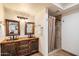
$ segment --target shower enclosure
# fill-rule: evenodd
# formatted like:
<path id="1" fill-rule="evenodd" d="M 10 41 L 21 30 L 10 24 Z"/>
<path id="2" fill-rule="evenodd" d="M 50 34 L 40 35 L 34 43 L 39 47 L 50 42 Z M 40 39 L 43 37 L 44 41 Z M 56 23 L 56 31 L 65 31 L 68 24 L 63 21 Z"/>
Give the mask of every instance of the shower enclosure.
<path id="1" fill-rule="evenodd" d="M 55 17 L 51 16 L 49 16 L 48 19 L 48 52 L 50 52 L 55 49 L 55 45 L 54 47 L 55 43 Z"/>
<path id="2" fill-rule="evenodd" d="M 55 16 L 57 17 L 51 16 L 49 16 L 48 19 L 48 53 L 51 52 L 56 49 L 60 49 L 61 47 L 61 25 L 60 16 Z"/>

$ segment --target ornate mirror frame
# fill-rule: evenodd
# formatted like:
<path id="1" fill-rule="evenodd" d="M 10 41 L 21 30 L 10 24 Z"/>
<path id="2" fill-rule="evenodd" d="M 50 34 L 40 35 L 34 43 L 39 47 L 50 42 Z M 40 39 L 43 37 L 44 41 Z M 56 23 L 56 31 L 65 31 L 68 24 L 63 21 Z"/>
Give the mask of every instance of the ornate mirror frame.
<path id="1" fill-rule="evenodd" d="M 35 29 L 35 25 L 34 22 L 26 22 L 25 25 L 25 35 L 34 34 Z"/>
<path id="2" fill-rule="evenodd" d="M 5 20 L 6 32 L 6 36 L 19 35 L 20 35 L 20 23 L 18 21 L 6 19 Z"/>

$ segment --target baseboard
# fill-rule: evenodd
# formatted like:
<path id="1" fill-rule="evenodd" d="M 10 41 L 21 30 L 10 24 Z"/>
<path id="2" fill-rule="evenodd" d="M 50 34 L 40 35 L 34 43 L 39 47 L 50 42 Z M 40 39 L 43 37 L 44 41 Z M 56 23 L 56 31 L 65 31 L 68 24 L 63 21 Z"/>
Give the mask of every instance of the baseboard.
<path id="1" fill-rule="evenodd" d="M 61 50 L 68 53 L 73 56 L 78 56 L 66 50 L 62 49 Z"/>

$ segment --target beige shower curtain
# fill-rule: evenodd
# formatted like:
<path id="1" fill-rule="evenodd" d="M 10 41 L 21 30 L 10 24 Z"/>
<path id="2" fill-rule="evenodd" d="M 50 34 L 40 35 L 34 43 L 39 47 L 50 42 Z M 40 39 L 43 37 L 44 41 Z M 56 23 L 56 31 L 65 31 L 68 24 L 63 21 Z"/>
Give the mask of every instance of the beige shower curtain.
<path id="1" fill-rule="evenodd" d="M 55 17 L 51 16 L 49 16 L 48 19 L 48 52 L 50 52 L 55 49 Z"/>

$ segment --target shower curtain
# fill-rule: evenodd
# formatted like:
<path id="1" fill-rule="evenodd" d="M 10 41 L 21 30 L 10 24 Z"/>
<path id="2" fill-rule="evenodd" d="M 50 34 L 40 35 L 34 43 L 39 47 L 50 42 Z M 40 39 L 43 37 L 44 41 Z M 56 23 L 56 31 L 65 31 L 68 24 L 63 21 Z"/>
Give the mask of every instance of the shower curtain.
<path id="1" fill-rule="evenodd" d="M 51 16 L 49 16 L 48 19 L 48 52 L 50 52 L 54 50 L 55 48 L 55 17 Z"/>

